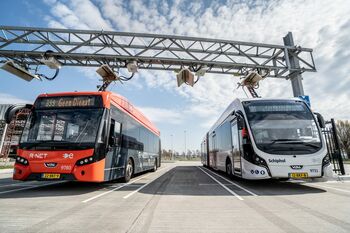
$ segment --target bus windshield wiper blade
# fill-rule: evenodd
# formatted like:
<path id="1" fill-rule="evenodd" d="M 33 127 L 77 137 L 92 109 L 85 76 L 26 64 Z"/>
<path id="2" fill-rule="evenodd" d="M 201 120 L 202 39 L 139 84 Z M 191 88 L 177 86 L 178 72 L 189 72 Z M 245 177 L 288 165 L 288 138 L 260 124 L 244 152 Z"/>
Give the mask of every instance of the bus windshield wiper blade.
<path id="1" fill-rule="evenodd" d="M 41 146 L 44 144 L 49 143 L 70 143 L 69 141 L 65 141 L 49 140 L 44 140 L 46 141 L 41 141 L 31 142 L 29 146 L 26 147 L 29 149 L 30 149 L 34 147 Z"/>
<path id="2" fill-rule="evenodd" d="M 319 146 L 299 139 L 275 139 L 277 140 L 273 140 L 269 145 L 269 146 L 275 144 L 277 142 L 288 144 L 303 144 L 301 145 L 309 146 L 315 148 L 319 148 Z"/>
<path id="3" fill-rule="evenodd" d="M 309 142 L 307 142 L 301 141 L 300 143 L 306 146 L 309 146 L 315 148 L 320 148 L 320 146 L 318 145 L 313 144 Z"/>
<path id="4" fill-rule="evenodd" d="M 30 145 L 27 146 L 27 149 L 31 149 L 31 148 L 39 146 L 45 143 L 48 143 L 46 142 L 41 141 L 39 142 L 31 142 Z"/>
<path id="5" fill-rule="evenodd" d="M 281 143 L 286 142 L 290 142 L 288 143 L 293 142 L 302 142 L 300 140 L 292 139 L 274 139 L 276 140 L 272 140 L 272 142 L 268 145 L 272 145 L 276 143 L 277 142 L 283 142 Z"/>

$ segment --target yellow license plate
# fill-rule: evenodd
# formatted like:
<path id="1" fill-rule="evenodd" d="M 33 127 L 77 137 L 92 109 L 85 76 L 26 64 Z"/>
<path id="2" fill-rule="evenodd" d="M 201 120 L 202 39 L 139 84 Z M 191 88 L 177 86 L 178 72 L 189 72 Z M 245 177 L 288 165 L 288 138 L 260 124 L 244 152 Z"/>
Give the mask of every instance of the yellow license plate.
<path id="1" fill-rule="evenodd" d="M 291 178 L 297 179 L 308 178 L 308 173 L 290 173 L 289 176 Z"/>
<path id="2" fill-rule="evenodd" d="M 47 179 L 59 179 L 60 178 L 60 174 L 45 173 L 43 175 L 42 173 L 42 178 Z"/>

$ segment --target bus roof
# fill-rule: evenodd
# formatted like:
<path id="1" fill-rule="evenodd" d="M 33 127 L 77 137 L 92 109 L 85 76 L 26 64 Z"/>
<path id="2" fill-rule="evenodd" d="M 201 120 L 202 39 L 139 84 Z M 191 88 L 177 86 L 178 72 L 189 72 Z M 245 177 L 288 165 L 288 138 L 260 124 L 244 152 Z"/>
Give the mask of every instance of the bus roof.
<path id="1" fill-rule="evenodd" d="M 250 102 L 269 101 L 304 101 L 298 98 L 294 97 L 292 98 L 238 98 L 234 99 L 220 116 L 218 119 L 211 128 L 210 127 L 209 133 L 215 130 L 231 113 L 232 115 L 233 110 L 235 110 L 235 105 L 236 107 L 238 103 L 246 102 Z"/>
<path id="2" fill-rule="evenodd" d="M 107 108 L 111 108 L 110 107 L 111 102 L 113 105 L 133 118 L 138 122 L 154 133 L 158 136 L 160 136 L 160 132 L 159 131 L 156 127 L 143 113 L 136 108 L 124 97 L 115 93 L 113 93 L 108 91 L 104 91 L 100 92 L 97 91 L 93 92 L 64 92 L 60 93 L 42 94 L 37 97 L 48 97 L 71 96 L 95 95 L 97 95 L 102 96 L 103 102 L 103 106 Z"/>
<path id="3" fill-rule="evenodd" d="M 130 115 L 143 125 L 154 133 L 158 136 L 160 136 L 160 132 L 159 131 L 153 123 L 140 111 L 136 108 L 124 97 L 120 95 L 113 93 L 109 92 L 111 96 L 111 102 L 115 104 L 114 105 L 120 109 L 124 110 L 126 113 Z"/>

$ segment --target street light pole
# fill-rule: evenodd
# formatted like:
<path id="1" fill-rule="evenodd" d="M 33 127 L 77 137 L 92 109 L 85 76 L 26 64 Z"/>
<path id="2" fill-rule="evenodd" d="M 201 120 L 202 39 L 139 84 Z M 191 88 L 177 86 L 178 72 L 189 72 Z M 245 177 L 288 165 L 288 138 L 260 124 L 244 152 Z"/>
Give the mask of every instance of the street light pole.
<path id="1" fill-rule="evenodd" d="M 169 135 L 171 136 L 171 154 L 172 160 L 174 160 L 174 156 L 173 145 L 173 134 Z"/>
<path id="2" fill-rule="evenodd" d="M 184 130 L 184 139 L 185 153 L 185 158 L 187 158 L 187 151 L 186 148 L 187 150 L 186 145 L 186 130 Z"/>

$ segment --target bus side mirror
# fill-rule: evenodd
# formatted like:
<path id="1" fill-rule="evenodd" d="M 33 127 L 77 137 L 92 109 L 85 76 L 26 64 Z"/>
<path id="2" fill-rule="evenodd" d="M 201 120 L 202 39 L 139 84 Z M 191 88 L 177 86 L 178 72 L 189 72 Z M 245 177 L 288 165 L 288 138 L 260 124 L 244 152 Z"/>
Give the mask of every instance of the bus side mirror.
<path id="1" fill-rule="evenodd" d="M 245 128 L 245 124 L 243 114 L 241 111 L 235 111 L 234 114 L 237 118 L 237 122 L 238 130 L 243 130 L 241 129 Z"/>
<path id="2" fill-rule="evenodd" d="M 237 122 L 238 130 L 243 130 L 241 129 L 245 128 L 244 121 L 245 120 L 241 117 L 237 117 Z"/>
<path id="3" fill-rule="evenodd" d="M 120 144 L 120 136 L 112 135 L 109 137 L 109 146 L 113 147 L 121 145 Z"/>
<path id="4" fill-rule="evenodd" d="M 18 112 L 19 111 L 22 109 L 26 108 L 28 109 L 32 109 L 33 106 L 29 104 L 25 104 L 27 105 L 11 105 L 6 111 L 4 115 L 4 119 L 6 123 L 6 124 L 10 124 L 12 120 L 13 120 L 15 116 Z"/>
<path id="5" fill-rule="evenodd" d="M 316 115 L 318 123 L 321 128 L 325 128 L 326 126 L 325 125 L 325 121 L 323 117 L 320 113 L 314 112 L 315 116 Z"/>
<path id="6" fill-rule="evenodd" d="M 114 147 L 116 144 L 116 137 L 113 135 L 112 134 L 109 138 L 109 146 Z"/>

